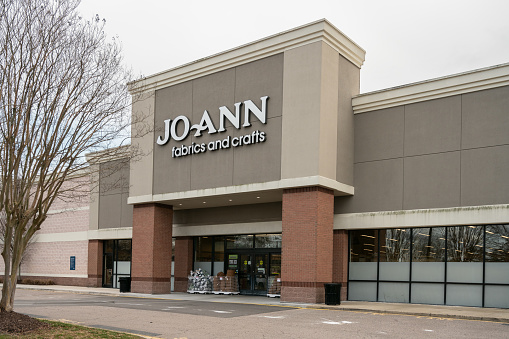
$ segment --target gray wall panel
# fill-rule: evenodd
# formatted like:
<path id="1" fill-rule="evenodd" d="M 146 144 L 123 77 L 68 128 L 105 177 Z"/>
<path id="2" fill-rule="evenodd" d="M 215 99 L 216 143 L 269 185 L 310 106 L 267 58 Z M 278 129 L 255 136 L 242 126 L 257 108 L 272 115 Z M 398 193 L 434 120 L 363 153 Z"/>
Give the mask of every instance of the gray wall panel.
<path id="1" fill-rule="evenodd" d="M 220 129 L 220 120 L 219 107 L 226 106 L 235 115 L 235 103 L 250 100 L 261 109 L 261 96 L 268 96 L 267 105 L 267 124 L 263 125 L 251 114 L 252 126 L 248 128 L 242 127 L 238 130 L 226 119 L 226 131 L 212 134 L 205 132 L 199 137 L 195 137 L 192 130 L 187 138 L 180 142 L 172 140 L 164 146 L 156 145 L 157 136 L 164 134 L 160 131 L 156 132 L 154 143 L 154 175 L 153 190 L 155 194 L 168 193 L 227 186 L 261 182 L 279 180 L 281 176 L 281 136 L 282 90 L 283 54 L 280 54 L 183 83 L 156 91 L 155 125 L 161 129 L 165 119 L 174 118 L 179 115 L 188 116 L 191 125 L 199 123 L 206 109 L 216 129 Z M 175 158 L 171 157 L 172 147 L 189 146 L 194 142 L 200 144 L 220 140 L 237 135 L 244 135 L 252 132 L 255 127 L 268 133 L 267 141 L 242 147 L 222 149 L 213 151 L 209 149 L 203 153 Z M 234 175 L 234 161 L 236 155 L 243 161 L 235 172 L 242 175 Z M 244 121 L 244 105 L 241 105 L 241 125 Z M 260 164 L 265 164 L 262 171 L 252 170 L 259 168 Z M 244 155 L 246 149 L 250 149 L 249 156 Z"/>
<path id="2" fill-rule="evenodd" d="M 104 195 L 100 196 L 99 219 L 99 229 L 113 228 L 117 228 L 121 227 L 122 201 L 122 194 L 112 194 L 110 195 Z"/>
<path id="3" fill-rule="evenodd" d="M 335 199 L 335 213 L 347 213 L 371 211 L 380 211 L 401 210 L 403 205 L 403 158 L 355 164 L 354 166 L 355 174 L 355 195 L 352 197 L 341 197 Z"/>
<path id="4" fill-rule="evenodd" d="M 460 206 L 460 151 L 404 158 L 404 200 L 403 209 L 440 208 Z"/>
<path id="5" fill-rule="evenodd" d="M 473 206 L 491 204 L 509 204 L 509 145 L 468 150 L 462 151 L 461 166 L 461 177 L 462 181 L 461 190 L 461 201 L 463 206 Z"/>
<path id="6" fill-rule="evenodd" d="M 196 79 L 192 81 L 192 111 L 182 112 L 181 114 L 188 116 L 191 120 L 191 124 L 195 123 L 199 123 L 205 110 L 208 111 L 215 127 L 219 129 L 220 124 L 219 111 L 219 107 L 224 106 L 228 107 L 231 112 L 235 112 L 234 102 L 236 102 L 234 94 L 235 82 L 235 69 L 230 69 Z M 227 126 L 232 126 L 229 122 Z"/>
<path id="7" fill-rule="evenodd" d="M 127 165 L 125 162 L 117 160 L 99 164 L 99 169 L 99 191 L 101 196 L 104 195 L 119 194 L 128 191 L 129 174 Z"/>
<path id="8" fill-rule="evenodd" d="M 191 172 L 191 162 L 190 157 L 183 157 L 176 160 L 171 157 L 171 148 L 177 144 L 171 142 L 163 146 L 156 145 L 156 141 L 159 135 L 164 136 L 164 131 L 160 129 L 164 124 L 164 119 L 173 119 L 180 115 L 189 115 L 192 111 L 192 90 L 193 86 L 192 82 L 187 82 L 156 91 L 156 99 L 155 122 L 156 130 L 154 142 L 154 175 L 153 190 L 154 194 L 189 190 L 191 186 L 190 174 Z M 179 135 L 182 132 L 178 131 Z"/>
<path id="9" fill-rule="evenodd" d="M 260 147 L 262 145 L 256 144 L 234 148 L 233 155 L 233 185 L 240 185 L 249 182 L 260 182 L 275 181 L 281 179 L 281 153 L 273 150 L 268 152 L 266 148 L 271 147 L 277 147 L 281 144 L 282 132 L 281 134 L 282 124 L 282 117 L 268 118 L 268 123 L 265 125 L 257 121 L 252 123 L 252 126 L 234 132 L 234 136 L 238 137 L 250 134 L 257 130 L 266 131 L 266 141 L 268 147 Z M 257 159 L 256 165 L 253 167 L 253 159 Z"/>
<path id="10" fill-rule="evenodd" d="M 185 159 L 191 163 L 190 177 L 191 181 L 190 189 L 193 190 L 215 187 L 231 186 L 233 183 L 233 150 L 232 147 L 213 151 L 207 150 L 206 152 L 190 156 L 172 159 L 175 163 Z M 230 128 L 224 132 L 210 135 L 205 133 L 201 138 L 192 137 L 191 140 L 197 143 L 204 143 L 208 146 L 209 142 L 215 142 L 218 140 L 223 140 L 229 136 L 233 137 L 236 129 Z M 177 179 L 182 173 L 176 173 L 171 176 Z"/>
<path id="11" fill-rule="evenodd" d="M 355 128 L 354 132 L 355 148 L 355 163 L 360 162 L 387 159 L 403 157 L 404 128 L 404 107 L 396 107 L 378 111 L 356 115 L 354 123 Z"/>
<path id="12" fill-rule="evenodd" d="M 226 207 L 208 208 L 188 210 L 174 210 L 174 224 L 185 226 L 205 225 L 237 223 L 245 223 L 271 221 L 282 221 L 282 205 L 279 201 L 275 203 L 230 206 Z"/>
<path id="13" fill-rule="evenodd" d="M 498 88 L 470 93 L 462 95 L 462 114 L 463 132 L 462 149 L 509 144 L 509 86 Z"/>
<path id="14" fill-rule="evenodd" d="M 263 96 L 269 95 L 269 99 L 271 108 L 267 113 L 267 118 L 277 117 L 282 115 L 282 107 L 283 89 L 282 85 L 284 56 L 283 53 L 242 65 L 236 68 L 235 85 L 235 102 L 239 102 L 247 100 L 252 100 L 258 105 L 259 98 Z"/>
<path id="15" fill-rule="evenodd" d="M 451 151 L 455 151 L 460 149 L 461 139 L 461 96 L 450 97 L 413 104 L 405 106 L 405 142 L 404 146 L 405 156 L 409 156 Z"/>
<path id="16" fill-rule="evenodd" d="M 335 202 L 335 213 L 351 213 L 388 210 L 386 206 L 374 197 L 368 197 L 366 193 L 376 196 L 380 180 L 367 181 L 367 168 L 384 167 L 376 163 L 383 163 L 382 159 L 393 157 L 405 163 L 400 178 L 401 182 L 383 186 L 389 196 L 396 196 L 401 189 L 403 193 L 403 207 L 390 209 L 422 209 L 509 203 L 509 191 L 505 183 L 509 182 L 509 86 L 497 88 L 365 113 L 355 115 L 355 165 L 354 169 L 355 195 L 351 197 L 336 197 Z M 387 180 L 391 182 L 395 180 L 394 174 L 387 174 Z"/>
<path id="17" fill-rule="evenodd" d="M 123 227 L 132 227 L 133 223 L 133 205 L 129 205 L 128 206 L 127 201 L 129 194 L 130 193 L 122 193 L 121 198 L 121 211 L 120 226 Z"/>
<path id="18" fill-rule="evenodd" d="M 99 166 L 99 188 L 100 192 L 99 197 L 99 212 L 98 229 L 125 227 L 132 227 L 132 206 L 127 205 L 127 198 L 129 194 L 129 164 L 126 159 L 101 163 Z"/>

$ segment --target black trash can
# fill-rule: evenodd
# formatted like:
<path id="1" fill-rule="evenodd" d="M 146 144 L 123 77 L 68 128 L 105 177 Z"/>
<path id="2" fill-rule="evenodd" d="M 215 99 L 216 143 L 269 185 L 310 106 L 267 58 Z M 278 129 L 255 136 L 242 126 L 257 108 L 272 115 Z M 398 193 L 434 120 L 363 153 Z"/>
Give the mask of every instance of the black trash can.
<path id="1" fill-rule="evenodd" d="M 340 305 L 341 288 L 341 284 L 339 283 L 326 283 L 328 284 L 324 284 L 325 288 L 325 304 L 328 305 Z"/>
<path id="2" fill-rule="evenodd" d="M 121 277 L 119 278 L 120 288 L 120 292 L 123 293 L 130 292 L 131 290 L 131 278 L 129 277 Z"/>

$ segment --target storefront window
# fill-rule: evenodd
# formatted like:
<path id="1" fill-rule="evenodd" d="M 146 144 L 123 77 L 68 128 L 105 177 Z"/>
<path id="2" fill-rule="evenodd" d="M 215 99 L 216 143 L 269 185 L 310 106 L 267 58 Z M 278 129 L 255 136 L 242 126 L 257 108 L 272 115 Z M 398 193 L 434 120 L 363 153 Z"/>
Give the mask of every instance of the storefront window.
<path id="1" fill-rule="evenodd" d="M 210 274 L 212 271 L 212 255 L 213 237 L 196 237 L 195 240 L 195 255 L 194 270 L 200 268 Z"/>
<path id="2" fill-rule="evenodd" d="M 350 255 L 349 278 L 352 280 L 360 280 L 356 282 L 350 282 L 348 287 L 350 300 L 359 300 L 376 301 L 378 272 L 377 270 L 378 264 L 378 230 L 360 230 L 360 231 L 350 231 Z"/>
<path id="3" fill-rule="evenodd" d="M 491 262 L 509 262 L 509 225 L 491 225 L 486 227 L 486 261 Z"/>
<path id="4" fill-rule="evenodd" d="M 282 234 L 259 234 L 255 235 L 255 248 L 281 248 L 282 238 Z"/>
<path id="5" fill-rule="evenodd" d="M 220 237 L 216 236 L 215 238 L 214 236 L 214 256 L 213 275 L 217 275 L 220 271 L 221 272 L 225 273 L 224 266 L 224 260 L 225 262 L 224 254 L 225 256 L 224 242 L 225 238 L 221 236 Z"/>
<path id="6" fill-rule="evenodd" d="M 434 227 L 432 228 L 417 228 L 413 229 L 413 246 L 412 261 L 417 262 L 441 262 L 445 261 L 445 227 Z"/>
<path id="7" fill-rule="evenodd" d="M 351 231 L 350 258 L 350 262 L 377 262 L 378 258 L 378 231 L 374 230 L 363 230 L 359 231 Z"/>
<path id="8" fill-rule="evenodd" d="M 477 225 L 441 227 L 350 231 L 349 300 L 387 301 L 468 306 L 477 306 L 509 308 L 509 225 Z"/>
<path id="9" fill-rule="evenodd" d="M 412 235 L 413 239 L 412 246 L 412 275 L 411 280 L 417 283 L 412 283 L 412 302 L 416 303 L 435 304 L 444 304 L 444 290 L 443 283 L 445 280 L 445 271 L 446 227 L 431 227 L 429 228 L 416 228 L 412 229 Z"/>
<path id="10" fill-rule="evenodd" d="M 410 279 L 410 253 L 411 233 L 411 229 L 387 229 L 379 231 L 380 247 L 379 281 L 401 281 L 401 283 L 380 283 L 378 287 L 378 298 L 380 301 L 393 302 L 409 302 L 408 283 Z"/>
<path id="11" fill-rule="evenodd" d="M 233 235 L 235 236 L 230 236 L 226 237 L 226 241 L 227 249 L 238 249 L 249 248 L 253 248 L 253 235 Z"/>
<path id="12" fill-rule="evenodd" d="M 447 236 L 448 240 L 447 262 L 483 262 L 483 226 L 458 226 L 456 227 L 449 227 Z"/>
<path id="13" fill-rule="evenodd" d="M 380 262 L 408 262 L 410 257 L 410 237 L 411 229 L 387 229 L 380 231 L 380 240 L 381 244 L 380 251 Z"/>
<path id="14" fill-rule="evenodd" d="M 485 282 L 488 284 L 506 284 L 506 286 L 494 285 L 485 285 L 485 306 L 490 307 L 509 307 L 509 275 L 509 225 L 491 225 L 486 227 L 485 240 L 486 245 L 485 254 L 486 261 L 485 266 Z"/>

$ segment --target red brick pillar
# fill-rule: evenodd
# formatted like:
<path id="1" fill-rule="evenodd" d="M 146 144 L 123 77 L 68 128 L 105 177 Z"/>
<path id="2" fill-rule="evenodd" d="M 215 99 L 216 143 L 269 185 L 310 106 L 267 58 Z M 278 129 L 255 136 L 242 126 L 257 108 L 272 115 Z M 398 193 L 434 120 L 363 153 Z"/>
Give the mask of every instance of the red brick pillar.
<path id="1" fill-rule="evenodd" d="M 103 246 L 102 241 L 98 240 L 89 240 L 88 247 L 88 277 L 87 286 L 92 287 L 102 287 L 102 274 Z"/>
<path id="2" fill-rule="evenodd" d="M 320 187 L 308 187 L 283 190 L 282 238 L 282 283 L 281 300 L 316 303 L 324 302 L 324 283 L 332 283 L 333 243 L 333 230 L 334 198 L 333 191 Z"/>
<path id="3" fill-rule="evenodd" d="M 347 300 L 348 274 L 348 264 L 349 260 L 348 245 L 348 231 L 344 230 L 334 230 L 333 247 L 334 252 L 333 257 L 333 283 L 342 283 L 341 294 L 341 300 Z"/>
<path id="4" fill-rule="evenodd" d="M 156 294 L 167 293 L 171 293 L 171 263 L 173 207 L 172 206 L 157 204 L 134 205 L 133 214 L 132 260 L 131 285 L 131 292 Z"/>
<path id="5" fill-rule="evenodd" d="M 183 292 L 187 291 L 188 276 L 193 266 L 193 237 L 178 237 L 175 241 L 175 251 L 174 274 L 174 292 Z"/>

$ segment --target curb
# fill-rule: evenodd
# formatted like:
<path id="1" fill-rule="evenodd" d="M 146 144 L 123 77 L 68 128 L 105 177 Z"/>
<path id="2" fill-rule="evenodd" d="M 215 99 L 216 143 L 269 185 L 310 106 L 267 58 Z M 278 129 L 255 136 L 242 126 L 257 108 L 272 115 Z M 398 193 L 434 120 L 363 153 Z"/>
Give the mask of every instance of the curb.
<path id="1" fill-rule="evenodd" d="M 336 307 L 316 304 L 313 308 L 328 310 L 332 310 L 354 312 L 360 312 L 375 313 L 384 314 L 405 315 L 425 317 L 454 319 L 463 320 L 484 321 L 488 322 L 509 323 L 509 318 L 485 317 L 480 316 L 452 314 L 429 313 L 421 312 L 386 310 L 367 309 L 363 308 L 341 307 Z"/>

